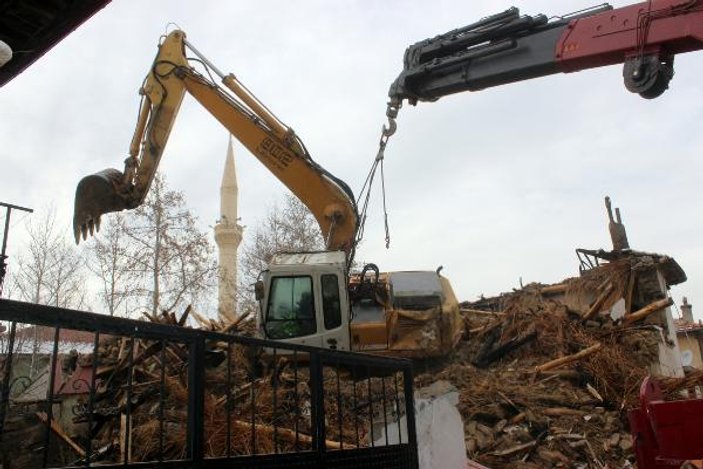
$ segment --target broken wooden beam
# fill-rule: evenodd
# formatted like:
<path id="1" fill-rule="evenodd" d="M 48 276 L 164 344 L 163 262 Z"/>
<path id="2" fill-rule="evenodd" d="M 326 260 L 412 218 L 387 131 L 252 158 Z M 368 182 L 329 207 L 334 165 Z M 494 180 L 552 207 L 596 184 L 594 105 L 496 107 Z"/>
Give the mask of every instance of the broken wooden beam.
<path id="1" fill-rule="evenodd" d="M 626 325 L 643 319 L 654 313 L 659 311 L 672 305 L 674 300 L 670 298 L 666 298 L 664 299 L 658 300 L 633 313 L 629 314 L 624 317 L 624 322 Z"/>
<path id="2" fill-rule="evenodd" d="M 582 416 L 586 414 L 586 412 L 581 410 L 563 407 L 556 408 L 548 408 L 543 410 L 542 413 L 543 415 L 555 417 L 566 416 Z"/>
<path id="3" fill-rule="evenodd" d="M 519 336 L 514 337 L 506 342 L 493 349 L 483 350 L 476 358 L 473 362 L 474 365 L 479 368 L 483 368 L 498 360 L 507 354 L 536 339 L 537 335 L 537 331 L 533 331 L 528 334 L 521 337 Z"/>
<path id="4" fill-rule="evenodd" d="M 570 355 L 547 362 L 541 365 L 535 367 L 535 372 L 539 374 L 544 371 L 550 370 L 581 359 L 586 357 L 598 351 L 601 347 L 601 343 L 599 342 L 591 346 L 574 354 Z"/>
<path id="5" fill-rule="evenodd" d="M 613 287 L 612 283 L 609 283 L 605 290 L 601 294 L 591 306 L 587 312 L 582 317 L 583 321 L 591 319 L 599 313 L 602 309 L 603 305 L 612 292 L 613 291 Z"/>
<path id="6" fill-rule="evenodd" d="M 544 287 L 540 289 L 540 294 L 545 295 L 549 295 L 560 294 L 564 293 L 568 290 L 569 286 L 566 282 L 561 284 L 557 284 Z"/>
<path id="7" fill-rule="evenodd" d="M 541 374 L 548 377 L 553 377 L 561 379 L 578 380 L 582 378 L 582 374 L 575 370 L 545 370 L 541 372 Z"/>
<path id="8" fill-rule="evenodd" d="M 491 455 L 501 457 L 510 456 L 521 452 L 522 451 L 529 449 L 533 447 L 537 444 L 537 439 L 527 443 L 517 445 L 503 450 L 497 451 L 490 453 Z"/>
<path id="9" fill-rule="evenodd" d="M 59 424 L 52 418 L 50 423 L 50 427 L 53 432 L 60 438 L 65 442 L 82 458 L 86 457 L 86 453 L 84 449 L 79 445 L 71 438 L 65 432 Z M 48 418 L 45 412 L 36 412 L 36 416 L 44 423 L 46 423 Z"/>
<path id="10" fill-rule="evenodd" d="M 463 313 L 480 315 L 497 316 L 503 316 L 507 313 L 500 311 L 490 311 L 480 310 L 468 308 L 460 308 L 460 312 Z"/>
<path id="11" fill-rule="evenodd" d="M 275 427 L 268 425 L 256 423 L 258 424 L 254 424 L 254 428 L 259 431 L 274 433 L 279 437 L 290 442 L 296 442 L 307 444 L 312 444 L 313 440 L 312 436 L 286 428 L 280 427 Z M 246 431 L 252 429 L 252 423 L 239 420 L 233 420 L 232 423 L 237 427 Z M 325 439 L 325 445 L 327 449 L 342 449 L 343 443 L 338 441 Z M 347 445 L 351 447 L 352 443 Z"/>

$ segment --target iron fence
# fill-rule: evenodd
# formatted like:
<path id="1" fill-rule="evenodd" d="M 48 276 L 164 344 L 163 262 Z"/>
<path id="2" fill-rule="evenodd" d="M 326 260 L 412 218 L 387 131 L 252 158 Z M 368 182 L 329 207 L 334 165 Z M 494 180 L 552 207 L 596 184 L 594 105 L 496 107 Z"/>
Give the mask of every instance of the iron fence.
<path id="1" fill-rule="evenodd" d="M 170 324 L 129 320 L 72 310 L 0 300 L 0 319 L 6 326 L 0 337 L 0 450 L 2 469 L 34 467 L 87 467 L 192 468 L 240 467 L 255 468 L 322 467 L 417 468 L 417 448 L 414 419 L 412 366 L 411 361 L 307 347 L 184 327 L 185 315 L 180 320 L 171 315 Z"/>

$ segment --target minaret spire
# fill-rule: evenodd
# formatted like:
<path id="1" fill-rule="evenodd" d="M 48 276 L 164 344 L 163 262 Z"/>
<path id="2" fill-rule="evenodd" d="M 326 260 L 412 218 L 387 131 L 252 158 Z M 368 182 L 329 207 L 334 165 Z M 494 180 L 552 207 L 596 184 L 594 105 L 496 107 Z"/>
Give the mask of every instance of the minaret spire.
<path id="1" fill-rule="evenodd" d="M 221 185 L 220 212 L 221 219 L 225 219 L 229 222 L 236 223 L 238 215 L 238 186 L 234 158 L 233 144 L 231 136 L 230 136 Z"/>
<path id="2" fill-rule="evenodd" d="M 238 224 L 238 191 L 232 137 L 230 136 L 220 190 L 220 218 L 214 228 L 216 242 L 218 246 L 219 262 L 218 311 L 220 318 L 226 320 L 233 317 L 236 313 L 237 259 L 237 250 L 242 238 L 243 227 Z"/>

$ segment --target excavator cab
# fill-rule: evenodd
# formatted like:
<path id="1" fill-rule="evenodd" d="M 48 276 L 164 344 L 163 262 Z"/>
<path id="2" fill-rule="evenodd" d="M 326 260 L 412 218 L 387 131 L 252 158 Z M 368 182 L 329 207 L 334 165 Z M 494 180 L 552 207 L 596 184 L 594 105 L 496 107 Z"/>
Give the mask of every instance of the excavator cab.
<path id="1" fill-rule="evenodd" d="M 326 251 L 322 252 L 276 254 L 270 263 L 269 269 L 262 273 L 262 280 L 257 292 L 260 306 L 259 329 L 261 336 L 267 339 L 339 350 L 349 350 L 349 303 L 346 282 L 346 254 L 342 251 Z"/>

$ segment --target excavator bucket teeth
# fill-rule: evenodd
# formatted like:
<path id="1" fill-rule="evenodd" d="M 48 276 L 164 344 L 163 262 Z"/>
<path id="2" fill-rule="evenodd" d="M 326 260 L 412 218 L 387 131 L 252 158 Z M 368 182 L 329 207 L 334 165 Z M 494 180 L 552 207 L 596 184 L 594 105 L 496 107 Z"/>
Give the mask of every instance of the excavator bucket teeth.
<path id="1" fill-rule="evenodd" d="M 128 207 L 124 195 L 124 191 L 120 189 L 123 184 L 123 173 L 116 169 L 107 169 L 97 173 L 84 177 L 77 186 L 75 198 L 73 227 L 76 244 L 80 243 L 80 238 L 87 239 L 88 234 L 93 235 L 95 231 L 99 231 L 101 216 L 106 213 L 123 210 Z"/>

